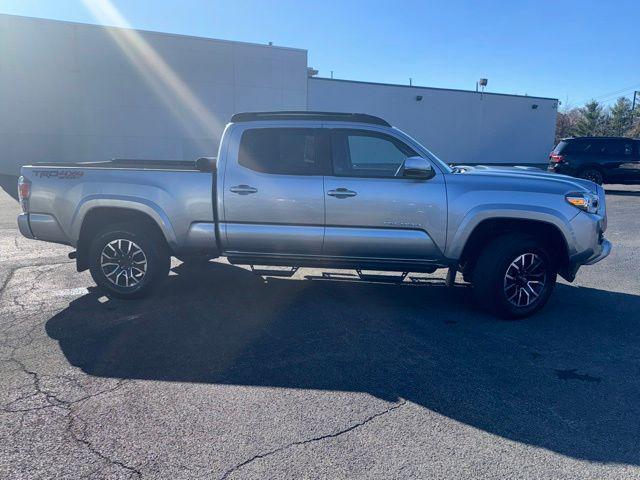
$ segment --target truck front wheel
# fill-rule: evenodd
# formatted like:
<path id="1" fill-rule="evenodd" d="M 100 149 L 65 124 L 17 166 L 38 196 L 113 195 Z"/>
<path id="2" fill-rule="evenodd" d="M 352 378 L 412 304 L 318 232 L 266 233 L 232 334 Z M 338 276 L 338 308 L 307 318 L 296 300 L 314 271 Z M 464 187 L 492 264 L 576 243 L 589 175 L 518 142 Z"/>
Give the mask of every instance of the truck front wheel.
<path id="1" fill-rule="evenodd" d="M 480 305 L 505 318 L 515 319 L 528 317 L 542 308 L 548 300 L 553 290 L 556 281 L 557 269 L 553 260 L 544 246 L 532 236 L 523 234 L 508 234 L 491 241 L 481 253 L 473 272 L 473 286 L 476 299 Z"/>
<path id="2" fill-rule="evenodd" d="M 96 234 L 89 248 L 90 272 L 96 284 L 114 297 L 123 298 L 139 298 L 148 294 L 166 278 L 170 267 L 170 256 L 163 241 L 157 239 L 143 228 L 128 224 L 108 226 Z"/>

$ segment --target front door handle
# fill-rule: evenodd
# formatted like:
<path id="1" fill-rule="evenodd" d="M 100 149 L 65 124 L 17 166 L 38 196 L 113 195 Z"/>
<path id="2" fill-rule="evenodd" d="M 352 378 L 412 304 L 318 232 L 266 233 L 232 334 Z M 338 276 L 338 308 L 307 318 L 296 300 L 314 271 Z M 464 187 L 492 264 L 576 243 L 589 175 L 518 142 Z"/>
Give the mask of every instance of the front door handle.
<path id="1" fill-rule="evenodd" d="M 248 185 L 243 184 L 235 186 L 231 187 L 230 186 L 230 191 L 237 194 L 242 195 L 247 195 L 255 193 L 258 191 L 257 189 Z"/>
<path id="2" fill-rule="evenodd" d="M 356 196 L 357 194 L 356 192 L 346 189 L 348 188 L 341 187 L 334 190 L 327 191 L 327 195 L 335 197 L 339 199 L 342 199 Z"/>

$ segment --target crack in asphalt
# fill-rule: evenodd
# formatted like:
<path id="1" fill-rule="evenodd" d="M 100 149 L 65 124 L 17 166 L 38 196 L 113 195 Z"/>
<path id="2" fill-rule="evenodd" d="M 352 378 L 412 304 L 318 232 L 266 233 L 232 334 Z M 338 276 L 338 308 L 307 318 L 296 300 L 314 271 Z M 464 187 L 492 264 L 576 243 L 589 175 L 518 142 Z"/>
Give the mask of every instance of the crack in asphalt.
<path id="1" fill-rule="evenodd" d="M 8 361 L 13 363 L 26 375 L 30 378 L 30 384 L 34 390 L 30 393 L 24 394 L 0 406 L 0 412 L 9 415 L 20 415 L 18 426 L 10 434 L 11 438 L 21 432 L 24 427 L 26 415 L 31 412 L 57 408 L 63 410 L 68 420 L 65 430 L 71 439 L 88 450 L 104 462 L 110 465 L 124 469 L 137 478 L 142 478 L 142 473 L 139 469 L 113 458 L 102 452 L 87 438 L 87 422 L 80 418 L 73 407 L 92 398 L 116 391 L 131 380 L 120 380 L 114 386 L 92 393 L 87 393 L 71 400 L 61 398 L 55 393 L 42 386 L 44 377 L 65 379 L 74 382 L 81 390 L 85 387 L 67 375 L 43 375 L 27 367 L 17 356 L 17 349 L 24 347 L 15 345 L 31 337 L 33 333 L 41 325 L 35 325 L 24 335 L 17 338 L 7 339 L 3 338 L 1 343 L 10 349 Z M 31 305 L 25 304 L 19 300 L 31 293 L 38 284 L 38 279 L 50 269 L 44 272 L 37 272 L 30 288 L 26 291 L 9 298 L 14 305 L 21 308 L 21 312 L 26 312 Z M 5 298 L 7 293 L 6 288 L 18 270 L 39 265 L 18 265 L 11 269 L 0 288 L 0 297 Z M 20 407 L 19 402 L 38 396 L 42 396 L 45 403 L 37 406 Z M 3 328 L 3 334 L 12 327 L 11 323 Z M 80 433 L 74 427 L 81 422 Z M 24 315 L 14 315 L 18 317 L 22 317 Z"/>
<path id="2" fill-rule="evenodd" d="M 339 431 L 307 439 L 293 442 L 266 452 L 259 453 L 248 459 L 232 467 L 226 471 L 220 479 L 223 480 L 228 478 L 236 472 L 254 461 L 268 457 L 286 450 L 290 448 L 320 441 L 331 438 L 335 438 L 359 428 L 365 425 L 375 419 L 385 415 L 405 405 L 408 402 L 403 398 L 401 401 L 382 411 L 367 417 L 365 419 Z"/>
<path id="3" fill-rule="evenodd" d="M 20 432 L 24 424 L 24 418 L 27 413 L 49 408 L 59 408 L 65 411 L 68 421 L 66 431 L 75 442 L 81 444 L 93 454 L 109 464 L 122 468 L 130 472 L 138 478 L 142 478 L 142 471 L 119 460 L 112 458 L 98 450 L 86 437 L 87 423 L 78 416 L 72 407 L 87 400 L 118 390 L 124 385 L 131 382 L 127 380 L 120 380 L 115 386 L 72 400 L 64 400 L 42 387 L 42 376 L 36 372 L 28 369 L 21 361 L 12 356 L 11 360 L 26 374 L 32 378 L 35 393 L 25 396 L 3 405 L 2 412 L 9 414 L 19 413 L 21 416 L 18 428 L 11 433 L 12 437 Z M 45 399 L 48 405 L 19 409 L 9 407 L 18 401 L 41 394 Z M 80 436 L 74 429 L 75 423 L 82 423 Z M 54 374 L 53 378 L 58 378 Z"/>
<path id="4" fill-rule="evenodd" d="M 119 460 L 114 459 L 102 453 L 86 438 L 87 422 L 74 415 L 71 411 L 69 417 L 69 422 L 66 430 L 75 441 L 83 445 L 92 453 L 104 461 L 112 465 L 114 465 L 124 469 L 132 473 L 138 478 L 142 478 L 143 476 L 142 472 L 137 468 L 126 464 Z M 74 422 L 78 422 L 82 423 L 81 432 L 82 430 L 82 436 L 77 435 L 73 428 Z M 84 478 L 91 478 L 96 471 L 90 473 Z"/>

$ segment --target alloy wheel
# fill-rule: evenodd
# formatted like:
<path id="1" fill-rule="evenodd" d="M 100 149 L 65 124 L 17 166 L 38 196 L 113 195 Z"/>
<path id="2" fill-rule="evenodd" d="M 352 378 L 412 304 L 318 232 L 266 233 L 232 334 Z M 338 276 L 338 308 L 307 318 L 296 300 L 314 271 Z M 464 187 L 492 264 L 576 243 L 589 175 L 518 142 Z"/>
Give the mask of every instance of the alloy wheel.
<path id="1" fill-rule="evenodd" d="M 536 302 L 540 297 L 545 288 L 547 277 L 547 271 L 545 262 L 539 254 L 529 252 L 519 255 L 509 266 L 506 271 L 504 278 L 503 285 L 504 292 L 508 301 L 515 306 L 520 308 L 529 306 Z"/>
<path id="2" fill-rule="evenodd" d="M 130 288 L 138 285 L 145 278 L 147 271 L 147 258 L 143 250 L 134 242 L 128 239 L 116 239 L 108 243 L 102 250 L 100 260 L 100 266 L 103 274 L 110 282 L 118 287 Z"/>

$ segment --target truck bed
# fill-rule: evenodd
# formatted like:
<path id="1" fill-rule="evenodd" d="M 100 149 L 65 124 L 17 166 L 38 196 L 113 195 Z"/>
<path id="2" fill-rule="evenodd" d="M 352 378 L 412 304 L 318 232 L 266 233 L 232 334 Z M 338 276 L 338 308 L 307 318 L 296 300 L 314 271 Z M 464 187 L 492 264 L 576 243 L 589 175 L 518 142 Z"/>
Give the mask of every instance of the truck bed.
<path id="1" fill-rule="evenodd" d="M 26 218 L 23 222 L 25 232 L 35 238 L 76 246 L 79 240 L 84 220 L 99 211 L 116 209 L 113 215 L 122 210 L 131 210 L 145 215 L 157 225 L 163 233 L 169 246 L 176 253 L 194 250 L 216 250 L 215 213 L 216 198 L 215 189 L 216 170 L 205 171 L 198 169 L 194 161 L 177 161 L 122 159 L 107 161 L 76 163 L 46 162 L 35 163 L 22 168 L 21 175 L 32 185 Z"/>

